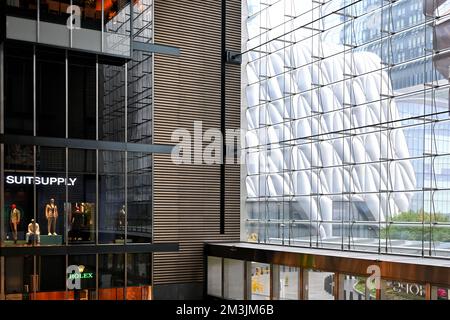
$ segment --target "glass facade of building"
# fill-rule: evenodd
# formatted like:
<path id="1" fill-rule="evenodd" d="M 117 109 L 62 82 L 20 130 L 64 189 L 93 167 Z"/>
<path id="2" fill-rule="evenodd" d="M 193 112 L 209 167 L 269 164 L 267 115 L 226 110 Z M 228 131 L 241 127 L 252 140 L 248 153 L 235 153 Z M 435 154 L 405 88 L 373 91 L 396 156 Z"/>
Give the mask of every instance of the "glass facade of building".
<path id="1" fill-rule="evenodd" d="M 402 0 L 398 1 L 366 0 L 295 1 L 291 0 L 247 0 L 245 7 L 245 54 L 243 58 L 245 126 L 247 130 L 244 150 L 246 159 L 245 172 L 244 240 L 252 242 L 419 256 L 448 258 L 450 254 L 450 192 L 448 183 L 450 170 L 449 72 L 450 60 L 447 52 L 450 45 L 448 31 L 450 1 Z"/>
<path id="2" fill-rule="evenodd" d="M 12 17 L 32 21 L 41 33 L 40 39 L 22 39 L 8 35 L 1 47 L 2 98 L 0 131 L 1 137 L 1 214 L 0 243 L 3 248 L 26 248 L 90 246 L 86 254 L 72 254 L 44 256 L 37 254 L 15 254 L 0 258 L 1 296 L 7 299 L 151 299 L 151 252 L 133 251 L 133 245 L 152 244 L 153 156 L 149 145 L 153 144 L 153 94 L 152 85 L 153 56 L 151 52 L 131 51 L 131 40 L 147 43 L 153 43 L 153 0 L 123 1 L 9 1 L 5 4 L 7 18 Z M 81 286 L 75 290 L 66 287 L 66 281 L 71 280 L 67 272 L 71 266 L 77 266 L 76 274 L 81 275 Z M 80 28 L 67 28 L 69 7 L 77 12 Z M 96 253 L 102 245 L 125 246 L 130 249 L 106 254 Z M 44 42 L 44 35 L 49 36 L 53 33 L 55 42 L 69 40 L 68 44 Z M 14 27 L 8 22 L 7 33 Z M 97 46 L 84 48 L 81 43 Z"/>
<path id="3" fill-rule="evenodd" d="M 95 52 L 110 55 L 130 57 L 132 52 L 131 31 L 135 13 L 140 14 L 145 5 L 140 5 L 146 1 L 133 0 L 133 11 L 131 0 L 8 0 L 1 4 L 5 7 L 7 28 L 6 35 L 8 39 L 12 39 L 39 43 Z"/>

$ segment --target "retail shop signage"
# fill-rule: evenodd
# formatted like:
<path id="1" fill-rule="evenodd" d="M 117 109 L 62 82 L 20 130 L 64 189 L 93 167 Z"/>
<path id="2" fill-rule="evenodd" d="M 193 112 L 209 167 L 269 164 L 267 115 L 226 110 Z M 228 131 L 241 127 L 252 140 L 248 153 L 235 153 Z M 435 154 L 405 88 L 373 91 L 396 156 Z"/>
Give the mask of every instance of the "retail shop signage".
<path id="1" fill-rule="evenodd" d="M 94 279 L 94 277 L 95 273 L 90 272 L 86 272 L 86 267 L 83 265 L 70 265 L 69 267 L 68 265 L 66 272 L 68 276 L 67 279 L 66 284 L 68 289 L 71 290 L 77 289 L 81 289 L 81 280 L 86 279 Z"/>
<path id="2" fill-rule="evenodd" d="M 69 279 L 71 280 L 76 279 L 93 279 L 94 277 L 93 273 L 73 273 L 69 275 Z"/>
<path id="3" fill-rule="evenodd" d="M 6 178 L 6 183 L 13 185 L 13 184 L 18 185 L 48 185 L 52 186 L 54 185 L 59 186 L 61 185 L 74 186 L 78 178 L 67 178 L 69 179 L 58 177 L 43 177 L 35 176 L 37 177 L 29 176 L 18 176 L 8 175 Z"/>

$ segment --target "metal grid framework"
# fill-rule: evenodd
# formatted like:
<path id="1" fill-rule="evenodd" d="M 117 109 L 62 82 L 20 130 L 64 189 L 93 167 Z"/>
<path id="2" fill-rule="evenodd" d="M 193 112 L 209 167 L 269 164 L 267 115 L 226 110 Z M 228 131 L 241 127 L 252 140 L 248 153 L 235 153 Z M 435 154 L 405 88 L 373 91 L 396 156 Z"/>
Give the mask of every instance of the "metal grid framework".
<path id="1" fill-rule="evenodd" d="M 450 43 L 441 30 L 446 27 L 450 5 L 446 1 L 408 0 L 389 1 L 381 0 L 333 0 L 327 1 L 247 0 L 244 11 L 246 26 L 244 41 L 244 111 L 246 116 L 245 167 L 246 200 L 244 208 L 245 222 L 244 241 L 423 256 L 450 257 L 450 238 L 450 146 L 448 50 Z"/>

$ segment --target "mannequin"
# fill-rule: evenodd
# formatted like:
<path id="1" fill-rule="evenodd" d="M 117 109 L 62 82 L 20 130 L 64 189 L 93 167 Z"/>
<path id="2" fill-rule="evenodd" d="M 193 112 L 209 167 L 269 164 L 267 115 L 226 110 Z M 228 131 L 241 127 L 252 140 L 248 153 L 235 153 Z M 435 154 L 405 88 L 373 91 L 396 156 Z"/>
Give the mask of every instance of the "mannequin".
<path id="1" fill-rule="evenodd" d="M 71 234 L 72 240 L 82 240 L 82 229 L 84 226 L 84 215 L 79 206 L 75 206 L 75 211 L 72 217 L 71 222 Z"/>
<path id="2" fill-rule="evenodd" d="M 20 223 L 21 217 L 21 213 L 19 209 L 18 210 L 15 204 L 12 204 L 11 207 L 10 216 L 10 220 L 12 227 L 13 234 L 13 238 L 15 243 L 17 242 L 18 234 L 18 227 Z"/>
<path id="3" fill-rule="evenodd" d="M 34 221 L 36 220 L 32 219 L 30 223 L 28 225 L 28 231 L 26 234 L 26 242 L 30 244 L 31 242 L 39 244 L 40 242 L 40 231 L 39 224 Z"/>
<path id="4" fill-rule="evenodd" d="M 125 206 L 124 204 L 120 210 L 119 209 L 119 214 L 117 227 L 118 229 L 119 239 L 123 239 L 124 238 L 124 234 L 121 233 L 122 229 L 123 231 L 125 227 L 126 217 L 126 213 Z"/>
<path id="5" fill-rule="evenodd" d="M 122 227 L 126 226 L 125 225 L 126 215 L 125 206 L 124 204 L 119 212 L 119 225 L 118 223 L 119 228 Z"/>
<path id="6" fill-rule="evenodd" d="M 45 214 L 47 219 L 48 225 L 48 235 L 57 235 L 56 230 L 56 223 L 58 215 L 58 209 L 53 198 L 49 200 L 51 202 L 47 204 L 45 208 Z"/>

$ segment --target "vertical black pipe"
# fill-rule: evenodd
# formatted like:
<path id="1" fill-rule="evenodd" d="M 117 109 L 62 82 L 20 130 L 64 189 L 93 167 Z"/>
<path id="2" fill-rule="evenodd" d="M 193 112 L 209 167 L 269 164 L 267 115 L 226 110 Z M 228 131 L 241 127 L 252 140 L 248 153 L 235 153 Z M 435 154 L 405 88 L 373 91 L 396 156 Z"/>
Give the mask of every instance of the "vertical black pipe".
<path id="1" fill-rule="evenodd" d="M 225 234 L 225 172 L 226 150 L 226 141 L 225 137 L 226 131 L 226 0 L 222 0 L 221 3 L 222 8 L 221 9 L 221 122 L 222 144 L 222 154 L 220 168 L 220 234 Z"/>

